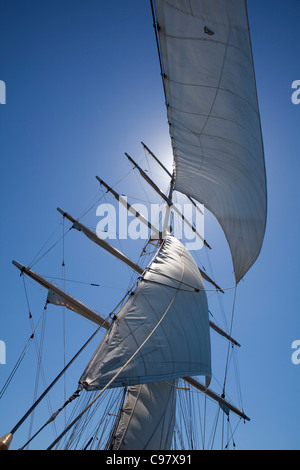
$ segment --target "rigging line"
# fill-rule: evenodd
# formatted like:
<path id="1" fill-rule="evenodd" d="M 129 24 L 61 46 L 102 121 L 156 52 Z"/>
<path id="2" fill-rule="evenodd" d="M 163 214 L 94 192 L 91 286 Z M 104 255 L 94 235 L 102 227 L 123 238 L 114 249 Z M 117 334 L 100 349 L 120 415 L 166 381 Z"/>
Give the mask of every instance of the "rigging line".
<path id="1" fill-rule="evenodd" d="M 224 310 L 223 298 L 219 295 L 217 296 L 220 309 L 225 327 L 224 329 L 228 332 L 229 330 L 227 321 L 226 316 Z M 211 271 L 212 277 L 214 280 L 214 272 L 211 261 L 210 255 L 208 250 L 205 250 L 207 260 Z M 230 290 L 226 288 L 225 288 L 221 290 Z M 236 287 L 234 286 L 230 289 L 234 289 Z"/>
<path id="2" fill-rule="evenodd" d="M 217 327 L 221 328 L 220 322 L 218 320 L 208 308 L 209 315 L 210 314 L 214 321 L 216 326 L 219 326 Z"/>
<path id="3" fill-rule="evenodd" d="M 146 160 L 148 168 L 148 170 L 152 179 L 153 179 L 153 176 L 150 164 L 149 165 L 148 155 L 148 151 L 147 153 L 145 147 L 144 149 L 144 156 Z"/>
<path id="4" fill-rule="evenodd" d="M 62 223 L 59 223 L 48 239 L 46 241 L 38 252 L 32 260 L 30 264 L 31 265 L 46 246 L 51 239 L 54 235 L 58 229 L 61 224 Z"/>
<path id="5" fill-rule="evenodd" d="M 165 83 L 164 81 L 165 75 L 163 69 L 161 53 L 160 47 L 158 34 L 159 26 L 157 22 L 154 4 L 153 5 L 153 0 L 150 0 L 151 9 L 153 21 L 153 25 L 155 32 L 155 34 L 157 49 L 159 61 L 161 74 L 163 87 L 165 99 L 165 103 L 167 107 L 168 105 L 166 95 Z"/>
<path id="6" fill-rule="evenodd" d="M 179 291 L 179 288 L 175 293 L 172 299 L 163 315 L 159 321 L 147 337 L 133 354 L 119 370 L 106 385 L 81 413 L 74 419 L 72 423 L 68 426 L 64 430 L 58 437 L 46 450 L 51 450 L 56 444 L 71 428 L 84 414 L 100 397 L 110 386 L 123 371 L 127 366 L 135 357 L 151 337 L 159 326 L 165 317 L 172 305 Z"/>
<path id="7" fill-rule="evenodd" d="M 175 437 L 177 433 L 179 443 L 181 447 L 181 450 L 185 450 L 185 447 L 183 441 L 182 434 L 180 430 L 182 427 L 178 425 L 177 421 L 175 424 Z"/>
<path id="8" fill-rule="evenodd" d="M 76 398 L 77 398 L 80 392 L 79 390 L 76 390 L 72 396 L 53 414 L 52 415 L 46 423 L 31 437 L 19 450 L 24 450 L 33 439 L 49 424 L 53 422 L 57 416 L 67 405 L 68 404 Z"/>
<path id="9" fill-rule="evenodd" d="M 65 274 L 66 270 L 65 265 L 65 219 L 63 216 L 62 229 L 63 236 L 62 243 L 62 287 L 65 292 Z M 63 364 L 65 368 L 66 362 L 66 309 L 64 305 L 62 308 L 63 312 L 62 318 L 62 322 L 63 350 Z M 66 375 L 65 373 L 63 377 L 64 393 L 64 401 L 66 401 L 66 395 L 67 397 L 66 388 Z M 64 412 L 65 424 L 66 422 L 66 410 L 65 408 Z"/>
<path id="10" fill-rule="evenodd" d="M 192 416 L 196 419 L 196 410 L 198 410 L 199 414 L 197 418 L 198 420 L 199 418 L 200 427 L 199 425 L 202 444 L 203 446 L 203 432 L 202 415 L 198 398 L 200 395 L 202 396 L 201 392 L 197 390 L 192 390 L 189 388 L 183 386 L 175 385 L 171 384 L 171 383 L 166 381 L 170 387 L 173 387 L 179 390 L 181 390 L 185 392 L 188 392 L 191 398 L 190 400 L 191 406 L 193 409 Z M 179 384 L 181 385 L 185 384 L 184 383 L 181 378 Z M 197 427 L 196 429 L 192 429 L 193 433 L 198 432 Z M 197 400 L 197 405 L 195 410 L 195 408 L 195 400 Z M 194 440 L 198 442 L 200 440 L 195 438 Z M 180 399 L 180 392 L 179 391 L 178 396 Z M 197 394 L 195 395 L 192 394 Z"/>
<path id="11" fill-rule="evenodd" d="M 12 379 L 21 363 L 28 349 L 33 338 L 32 334 L 27 341 L 21 353 L 8 378 L 0 391 L 0 399 L 2 398 L 4 394 Z"/>
<path id="12" fill-rule="evenodd" d="M 63 278 L 64 277 L 56 277 L 52 276 L 40 275 L 43 276 L 45 278 L 56 280 L 58 280 L 63 281 L 76 283 L 88 285 L 95 287 L 113 287 L 111 286 L 99 285 L 99 284 L 82 281 L 75 280 Z M 122 290 L 124 290 L 123 288 Z"/>
<path id="13" fill-rule="evenodd" d="M 74 437 L 77 430 L 76 426 L 75 428 L 74 426 L 73 433 L 69 437 L 68 441 L 65 441 L 65 450 L 67 450 L 70 448 L 72 441 L 77 437 Z M 82 397 L 80 397 L 79 402 L 77 401 L 74 406 L 73 409 L 70 414 L 69 421 L 70 422 L 73 418 L 73 413 L 76 413 L 80 405 L 80 400 L 82 403 Z M 88 403 L 88 397 L 84 397 L 84 403 Z"/>
<path id="14" fill-rule="evenodd" d="M 237 388 L 238 390 L 239 401 L 241 409 L 243 409 L 243 403 L 242 396 L 241 385 L 239 369 L 238 360 L 237 355 L 235 350 L 234 349 L 233 359 L 235 371 Z"/>
<path id="15" fill-rule="evenodd" d="M 185 417 L 187 413 L 186 411 L 187 407 L 186 399 L 186 395 L 181 393 L 178 393 L 178 405 L 180 412 L 180 425 L 181 423 L 180 429 L 184 430 L 186 436 L 188 436 L 188 425 L 187 421 L 188 421 Z"/>
<path id="16" fill-rule="evenodd" d="M 133 281 L 133 280 L 136 275 L 137 274 L 133 271 L 126 265 L 127 269 L 129 273 L 130 277 L 128 285 L 130 285 Z M 124 252 L 120 239 L 120 237 L 117 237 L 118 243 L 120 247 L 122 252 Z M 108 205 L 106 195 L 108 191 L 106 191 L 104 195 L 104 199 L 106 204 Z M 110 216 L 111 218 L 112 224 L 114 224 L 114 222 L 112 216 Z M 115 233 L 117 233 L 117 227 L 115 224 Z"/>
<path id="17" fill-rule="evenodd" d="M 130 173 L 134 171 L 134 168 L 132 168 L 123 176 L 112 186 L 110 187 L 114 189 L 119 183 L 127 177 Z"/>
<path id="18" fill-rule="evenodd" d="M 33 402 L 35 402 L 37 396 L 40 378 L 42 374 L 42 376 L 45 388 L 46 388 L 45 382 L 45 378 L 42 367 L 42 353 L 44 340 L 46 321 L 46 317 L 45 313 L 47 308 L 45 307 L 42 314 L 42 324 L 41 333 L 39 345 L 35 339 L 35 346 L 37 358 L 36 376 L 35 381 L 34 391 L 33 398 Z M 33 425 L 34 419 L 34 411 L 31 415 L 27 439 L 29 440 L 31 436 L 32 432 Z M 48 401 L 48 408 L 51 415 L 51 405 Z"/>
<path id="19" fill-rule="evenodd" d="M 29 316 L 30 320 L 32 317 L 29 301 L 26 285 L 25 281 L 25 277 L 23 275 L 22 278 L 25 294 L 26 301 L 28 309 Z"/>
<path id="20" fill-rule="evenodd" d="M 34 335 L 34 342 L 37 359 L 37 363 L 36 380 L 35 386 L 34 397 L 36 396 L 39 379 L 40 375 L 42 376 L 42 380 L 45 388 L 46 388 L 46 381 L 44 372 L 42 364 L 42 350 L 44 338 L 45 330 L 46 318 L 47 302 L 43 309 L 40 319 L 42 322 L 42 327 L 41 331 L 40 344 L 37 343 L 36 335 Z M 30 314 L 30 323 L 33 332 L 35 329 L 34 320 Z M 49 411 L 51 414 L 51 404 L 48 396 L 47 398 Z M 34 421 L 32 416 L 31 423 Z M 25 286 L 25 281 L 23 277 L 24 284 Z M 27 295 L 27 290 L 26 293 Z M 28 295 L 27 298 L 28 300 Z"/>
<path id="21" fill-rule="evenodd" d="M 124 394 L 124 390 L 121 397 L 120 394 L 120 390 L 116 388 L 112 394 L 108 392 L 103 397 L 103 401 L 100 399 L 97 405 L 89 410 L 88 417 L 85 421 L 85 429 L 89 425 L 91 431 L 86 432 L 89 436 L 91 433 L 97 435 L 99 427 L 107 416 L 113 417 L 112 421 L 122 406 L 122 397 Z M 98 423 L 97 413 L 101 410 L 102 416 L 101 420 Z M 78 441 L 82 436 L 85 430 L 84 428 L 83 431 L 80 435 Z M 93 421 L 96 420 L 97 422 L 95 428 Z M 102 411 L 104 407 L 103 412 Z"/>
<path id="22" fill-rule="evenodd" d="M 190 440 L 191 450 L 194 450 L 194 444 L 195 440 L 194 431 L 192 424 L 193 424 L 192 421 L 193 412 L 192 405 L 193 401 L 192 400 L 192 395 L 190 394 L 188 395 L 187 396 L 187 405 L 188 409 L 189 427 L 189 436 Z"/>
<path id="23" fill-rule="evenodd" d="M 223 388 L 223 395 L 225 395 L 225 390 L 228 372 L 228 368 L 230 349 L 230 343 L 228 343 L 227 354 L 226 364 L 225 371 L 224 381 Z M 236 285 L 234 292 L 234 296 L 232 310 L 231 320 L 230 331 L 230 335 L 232 334 L 233 324 L 234 315 L 235 311 L 236 297 L 237 291 L 237 287 Z"/>
<path id="24" fill-rule="evenodd" d="M 124 399 L 126 394 L 126 388 L 125 386 L 123 391 L 115 389 L 114 393 L 110 393 L 110 397 L 107 404 L 106 408 L 102 414 L 102 417 L 96 431 L 98 435 L 100 428 L 106 417 L 106 426 L 108 432 L 108 421 L 107 416 L 114 417 L 118 417 L 122 409 L 124 403 Z M 116 422 L 117 421 L 113 418 L 113 422 L 110 426 L 110 431 L 105 435 L 104 434 L 105 428 L 101 433 L 101 434 L 97 448 L 99 449 L 102 443 L 102 439 L 105 437 L 105 442 L 103 450 L 111 450 L 110 446 L 113 439 L 113 431 L 115 428 Z"/>
<path id="25" fill-rule="evenodd" d="M 199 425 L 200 431 L 200 435 L 201 441 L 199 439 L 199 443 L 198 447 L 200 450 L 201 443 L 202 440 L 202 447 L 203 445 L 204 439 L 203 428 L 204 424 L 202 421 L 201 403 L 201 398 L 198 398 L 196 395 L 196 401 L 197 399 L 196 405 L 197 403 L 196 410 L 198 411 L 198 415 L 196 419 L 200 419 L 199 420 L 200 427 Z M 195 415 L 196 417 L 196 414 Z"/>
<path id="26" fill-rule="evenodd" d="M 37 359 L 37 366 L 36 379 L 38 383 L 38 379 L 39 375 L 41 372 L 44 388 L 47 388 L 45 376 L 41 360 L 41 347 L 43 342 L 45 323 L 46 316 L 45 313 L 47 309 L 47 302 L 43 309 L 42 313 L 38 322 L 38 325 L 42 320 L 43 322 L 41 337 L 40 342 L 40 347 L 38 346 L 35 333 L 38 327 L 35 327 L 30 308 L 28 294 L 25 281 L 25 277 L 23 275 L 23 282 L 26 298 L 27 303 L 29 311 L 29 318 L 31 326 L 32 332 L 32 337 L 34 342 Z M 52 413 L 51 405 L 49 397 L 47 397 L 47 402 L 49 413 Z M 55 424 L 54 427 L 55 430 Z"/>
<path id="27" fill-rule="evenodd" d="M 110 288 L 109 289 L 123 290 L 121 291 L 129 290 L 124 287 L 123 288 L 121 287 L 111 286 L 104 284 L 100 284 L 88 282 L 75 280 L 71 279 L 64 279 L 66 282 L 78 283 L 79 284 L 88 285 L 94 287 L 101 287 L 106 289 Z M 62 281 L 64 278 L 51 276 L 43 275 L 41 274 L 41 276 L 47 279 L 56 280 Z"/>
<path id="28" fill-rule="evenodd" d="M 232 429 L 231 424 L 229 418 L 228 421 L 231 434 L 231 436 L 227 443 L 225 447 L 225 449 L 227 449 L 229 445 L 231 440 L 232 440 L 233 444 L 234 449 L 235 448 L 234 435 L 236 433 L 237 429 L 240 424 L 242 420 L 242 418 L 241 417 L 236 425 L 235 429 L 232 432 Z"/>
<path id="29" fill-rule="evenodd" d="M 99 442 L 97 448 L 94 450 L 99 450 L 100 448 L 101 443 L 102 445 L 102 440 L 104 440 L 105 427 L 106 428 L 108 424 L 108 419 L 106 418 L 105 424 L 99 438 Z"/>
<path id="30" fill-rule="evenodd" d="M 26 353 L 29 348 L 31 343 L 35 336 L 35 334 L 42 318 L 43 314 L 42 314 L 35 328 L 26 343 L 21 353 L 8 378 L 0 391 L 0 399 L 2 398 L 5 392 L 13 378 L 16 372 L 24 358 Z M 30 315 L 31 315 L 30 310 L 29 304 L 24 278 L 23 279 L 23 280 L 25 288 L 26 297 Z"/>
<path id="31" fill-rule="evenodd" d="M 11 434 L 14 434 L 36 407 L 49 392 L 60 378 L 71 365 L 77 358 L 85 348 L 97 334 L 101 329 L 105 323 L 109 320 L 110 315 L 109 315 L 102 325 L 100 325 L 90 337 L 68 363 L 65 368 L 61 371 L 48 387 L 42 394 L 38 399 L 26 413 L 21 419 L 14 427 L 11 432 Z"/>
<path id="32" fill-rule="evenodd" d="M 39 257 L 35 262 L 28 266 L 29 270 L 30 269 L 36 264 L 47 254 L 60 242 L 63 237 L 60 237 L 48 250 L 44 252 L 44 254 Z M 73 226 L 71 226 L 65 234 L 64 236 L 65 236 L 72 230 Z"/>
<path id="33" fill-rule="evenodd" d="M 142 185 L 141 177 L 139 173 L 135 173 L 137 178 L 137 180 L 147 200 L 148 204 L 151 204 L 151 202 L 145 189 L 143 183 Z"/>
<path id="34" fill-rule="evenodd" d="M 219 405 L 217 412 L 217 414 L 214 427 L 213 432 L 213 434 L 211 444 L 211 451 L 213 448 L 214 442 L 215 440 L 216 432 L 218 424 L 219 417 L 220 411 L 220 407 Z"/>
<path id="35" fill-rule="evenodd" d="M 133 410 L 130 417 L 130 418 L 126 427 L 123 433 L 118 449 L 113 449 L 112 445 L 113 446 L 116 440 L 116 433 L 121 419 L 121 415 L 125 401 L 125 399 L 127 392 L 127 387 L 125 386 L 123 390 L 122 398 L 120 402 L 117 415 L 114 423 L 111 429 L 110 435 L 106 445 L 106 449 L 109 450 L 119 450 L 119 448 L 126 432 L 133 413 Z"/>
<path id="36" fill-rule="evenodd" d="M 36 352 L 37 360 L 36 384 L 36 386 L 34 397 L 36 396 L 38 389 L 38 382 L 41 375 L 44 388 L 45 389 L 47 388 L 47 384 L 46 380 L 43 366 L 42 361 L 42 350 L 44 338 L 46 317 L 47 303 L 46 303 L 42 313 L 41 318 L 43 321 L 40 342 L 39 346 L 35 337 L 34 342 Z M 46 396 L 49 414 L 51 415 L 53 411 L 52 410 L 51 402 L 49 396 Z M 53 426 L 54 435 L 57 435 L 55 422 Z M 31 318 L 32 330 L 34 327 L 34 322 Z M 31 423 L 33 423 L 33 414 L 31 417 Z"/>
<path id="37" fill-rule="evenodd" d="M 134 197 L 130 195 L 126 194 L 127 195 L 123 194 L 119 194 L 124 197 L 126 196 L 129 200 L 133 200 L 137 201 L 141 203 L 151 203 L 149 199 L 148 200 L 142 199 L 139 197 Z"/>
<path id="38" fill-rule="evenodd" d="M 222 421 L 222 425 L 221 440 L 221 450 L 223 450 L 224 436 L 224 422 L 225 414 L 223 410 Z"/>
<path id="39" fill-rule="evenodd" d="M 98 199 L 96 201 L 96 202 L 91 205 L 77 220 L 78 221 L 82 219 L 94 206 L 104 198 L 107 192 L 103 192 L 102 196 Z M 124 179 L 133 171 L 132 167 L 128 172 L 119 179 L 112 187 L 113 188 L 116 186 Z M 100 188 L 99 190 L 96 197 L 98 197 L 98 196 L 100 192 Z"/>
<path id="40" fill-rule="evenodd" d="M 74 427 L 71 435 L 67 441 L 65 440 L 64 448 L 65 450 L 69 449 L 72 445 L 72 443 L 78 440 L 78 436 L 80 436 L 83 432 L 84 426 L 85 428 L 85 423 L 83 423 L 81 427 L 77 426 Z M 70 422 L 73 418 L 73 414 L 79 407 L 80 406 L 78 402 L 74 405 L 73 411 L 72 411 L 68 422 Z M 84 397 L 84 405 L 85 403 L 87 404 L 89 400 L 89 398 L 88 397 Z"/>
<path id="41" fill-rule="evenodd" d="M 99 187 L 97 194 L 93 200 L 91 201 L 92 205 L 91 206 L 89 205 L 88 207 L 82 214 L 78 219 L 78 221 L 84 217 L 95 205 L 101 201 L 105 194 L 102 194 L 100 198 L 98 198 L 99 195 L 101 191 L 101 190 Z M 96 199 L 96 200 L 94 203 L 93 201 Z"/>
<path id="42" fill-rule="evenodd" d="M 96 437 L 95 435 L 95 431 L 91 426 L 93 423 L 93 419 L 98 410 L 98 407 L 104 405 L 101 400 L 100 401 L 92 412 L 91 410 L 85 415 L 85 419 L 81 422 L 81 421 L 76 424 L 78 425 L 73 428 L 70 438 L 65 440 L 66 444 L 61 446 L 61 448 L 65 448 L 66 445 L 68 449 L 69 447 L 77 448 L 77 446 L 82 446 L 81 442 L 82 438 L 85 439 L 84 435 L 92 436 Z M 84 401 L 88 404 L 89 398 Z M 108 403 L 105 408 L 108 409 Z"/>

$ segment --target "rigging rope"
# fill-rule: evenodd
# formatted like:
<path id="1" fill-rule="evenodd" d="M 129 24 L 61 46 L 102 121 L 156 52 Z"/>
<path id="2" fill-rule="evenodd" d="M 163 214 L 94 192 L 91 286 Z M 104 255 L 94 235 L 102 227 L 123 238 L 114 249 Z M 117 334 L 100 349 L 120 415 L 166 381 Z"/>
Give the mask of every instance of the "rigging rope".
<path id="1" fill-rule="evenodd" d="M 225 397 L 225 390 L 228 372 L 228 368 L 230 349 L 230 343 L 228 343 L 227 354 L 226 365 L 225 370 L 225 374 L 223 386 L 223 394 Z M 234 292 L 234 296 L 232 309 L 231 322 L 229 335 L 230 334 L 231 336 L 233 327 L 233 322 L 235 310 L 236 298 L 237 291 L 237 287 L 236 285 Z"/>
<path id="2" fill-rule="evenodd" d="M 62 261 L 61 265 L 62 273 L 62 288 L 64 292 L 65 290 L 65 280 L 66 274 L 65 276 L 66 271 L 65 262 L 65 217 L 63 217 L 62 232 L 63 230 L 62 249 Z M 63 345 L 63 364 L 65 368 L 66 362 L 66 309 L 64 305 L 62 308 L 63 312 L 62 319 L 62 323 Z M 64 400 L 66 400 L 66 374 L 64 374 Z M 66 411 L 64 417 L 65 419 L 65 423 L 66 421 Z"/>
<path id="3" fill-rule="evenodd" d="M 64 236 L 61 237 L 48 249 L 34 262 L 30 265 L 29 266 L 30 269 L 36 264 L 58 244 L 61 240 L 64 237 L 71 231 L 73 227 L 70 227 L 67 232 L 65 232 Z"/>
<path id="4" fill-rule="evenodd" d="M 109 316 L 102 325 L 98 327 L 95 331 L 84 344 L 79 350 L 72 358 L 64 368 L 56 377 L 48 387 L 36 401 L 32 406 L 15 426 L 12 430 L 10 434 L 14 434 L 17 430 L 23 423 L 36 407 L 52 388 L 65 372 L 77 358 L 81 353 L 97 334 L 101 329 L 105 323 L 105 322 L 109 320 L 110 316 Z"/>
<path id="5" fill-rule="evenodd" d="M 42 314 L 35 328 L 33 324 L 32 332 L 25 345 L 11 372 L 8 378 L 0 391 L 0 399 L 2 398 L 17 371 L 21 364 L 29 348 L 32 341 L 34 340 L 36 332 L 41 321 L 43 317 L 44 309 L 42 313 Z M 28 309 L 29 314 L 29 318 L 32 319 L 32 316 L 30 308 L 28 296 L 25 281 L 23 276 L 23 282 L 25 293 L 26 301 Z"/>
<path id="6" fill-rule="evenodd" d="M 39 345 L 35 338 L 35 347 L 37 359 L 37 365 L 35 382 L 33 398 L 33 402 L 37 401 L 36 400 L 38 389 L 40 377 L 42 376 L 42 380 L 45 388 L 46 388 L 46 381 L 44 372 L 42 364 L 42 355 L 44 339 L 46 322 L 46 315 L 45 315 L 47 308 L 47 303 L 43 309 L 42 318 L 42 323 L 40 339 Z M 34 418 L 34 413 L 32 413 L 28 433 L 28 439 L 29 441 L 32 431 L 33 424 Z M 51 404 L 47 396 L 48 404 L 48 408 L 50 413 L 52 413 Z M 31 320 L 31 321 L 33 325 L 33 320 Z M 55 425 L 54 428 L 55 430 Z"/>
<path id="7" fill-rule="evenodd" d="M 24 347 L 11 372 L 8 378 L 0 391 L 0 399 L 2 398 L 5 392 L 13 378 L 23 359 L 33 339 L 34 335 L 35 334 L 32 334 L 27 341 Z"/>

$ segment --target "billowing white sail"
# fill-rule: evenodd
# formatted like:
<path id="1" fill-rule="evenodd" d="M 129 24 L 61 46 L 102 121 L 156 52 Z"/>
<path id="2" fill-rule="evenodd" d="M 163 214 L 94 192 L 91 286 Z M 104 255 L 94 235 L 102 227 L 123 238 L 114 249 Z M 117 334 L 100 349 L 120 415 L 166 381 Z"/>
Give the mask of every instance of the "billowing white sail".
<path id="1" fill-rule="evenodd" d="M 164 85 L 176 173 L 175 189 L 196 199 L 215 215 L 223 229 L 231 251 L 237 284 L 255 261 L 260 252 L 264 236 L 267 211 L 265 165 L 255 79 L 245 0 L 155 0 L 155 7 Z"/>
<path id="2" fill-rule="evenodd" d="M 113 441 L 112 450 L 167 450 L 171 448 L 172 438 L 175 422 L 176 392 L 176 380 L 168 382 L 158 382 L 134 386 L 130 387 L 120 418 Z"/>
<path id="3" fill-rule="evenodd" d="M 206 294 L 198 267 L 189 252 L 176 238 L 168 236 L 136 289 L 121 309 L 100 344 L 89 363 L 80 380 L 87 390 L 101 389 L 118 374 L 110 386 L 134 385 L 193 375 L 211 376 L 211 359 L 208 308 Z M 129 359 L 130 363 L 121 371 Z"/>

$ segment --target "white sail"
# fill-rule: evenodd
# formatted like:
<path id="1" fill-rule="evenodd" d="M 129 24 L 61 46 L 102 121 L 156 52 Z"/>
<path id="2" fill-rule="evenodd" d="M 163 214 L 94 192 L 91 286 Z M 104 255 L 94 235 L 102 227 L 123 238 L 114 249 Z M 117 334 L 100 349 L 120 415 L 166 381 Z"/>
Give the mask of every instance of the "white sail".
<path id="1" fill-rule="evenodd" d="M 134 385 L 171 379 L 188 375 L 198 375 L 211 376 L 211 359 L 208 308 L 206 294 L 198 267 L 187 249 L 174 237 L 168 236 L 134 293 L 126 302 L 109 328 L 89 363 L 80 380 L 87 390 L 101 389 L 117 374 L 119 374 L 110 386 Z M 130 363 L 121 371 L 129 359 Z"/>
<path id="2" fill-rule="evenodd" d="M 168 117 L 175 164 L 175 189 L 196 199 L 215 215 L 223 229 L 231 251 L 237 284 L 254 263 L 260 252 L 264 236 L 266 220 L 266 184 L 264 155 L 246 5 L 245 0 L 155 0 L 155 8 Z"/>
<path id="3" fill-rule="evenodd" d="M 158 382 L 134 386 L 130 387 L 120 418 L 113 441 L 112 450 L 167 450 L 171 448 L 172 439 L 175 422 L 176 392 L 176 380 L 169 382 Z"/>

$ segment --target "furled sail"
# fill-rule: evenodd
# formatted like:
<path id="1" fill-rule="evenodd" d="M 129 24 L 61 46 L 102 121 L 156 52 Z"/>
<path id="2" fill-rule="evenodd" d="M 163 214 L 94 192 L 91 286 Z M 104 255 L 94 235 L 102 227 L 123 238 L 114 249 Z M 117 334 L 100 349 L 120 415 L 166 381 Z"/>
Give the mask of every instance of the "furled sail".
<path id="1" fill-rule="evenodd" d="M 171 379 L 188 375 L 198 375 L 211 376 L 211 358 L 208 308 L 206 294 L 199 269 L 187 249 L 174 237 L 168 236 L 133 293 L 119 311 L 87 366 L 80 380 L 87 390 L 102 389 L 117 375 L 110 387 L 134 385 Z"/>
<path id="2" fill-rule="evenodd" d="M 176 380 L 168 382 L 157 382 L 129 387 L 128 393 L 112 443 L 112 450 L 167 450 L 171 448 L 172 439 L 175 422 L 176 392 Z"/>
<path id="3" fill-rule="evenodd" d="M 267 205 L 264 155 L 247 13 L 246 0 L 154 0 L 162 71 L 176 174 L 175 189 L 203 203 L 216 217 L 223 229 L 231 251 L 237 284 L 254 263 L 260 252 L 265 232 Z"/>
<path id="4" fill-rule="evenodd" d="M 109 323 L 100 315 L 76 299 L 60 289 L 53 285 L 53 289 L 50 287 L 48 291 L 47 302 L 48 303 L 58 306 L 63 306 L 81 315 L 91 321 L 97 324 L 102 325 L 106 327 Z M 39 281 L 43 278 L 35 273 L 31 272 L 28 274 L 33 274 L 35 280 Z M 52 285 L 49 282 L 48 285 Z"/>

